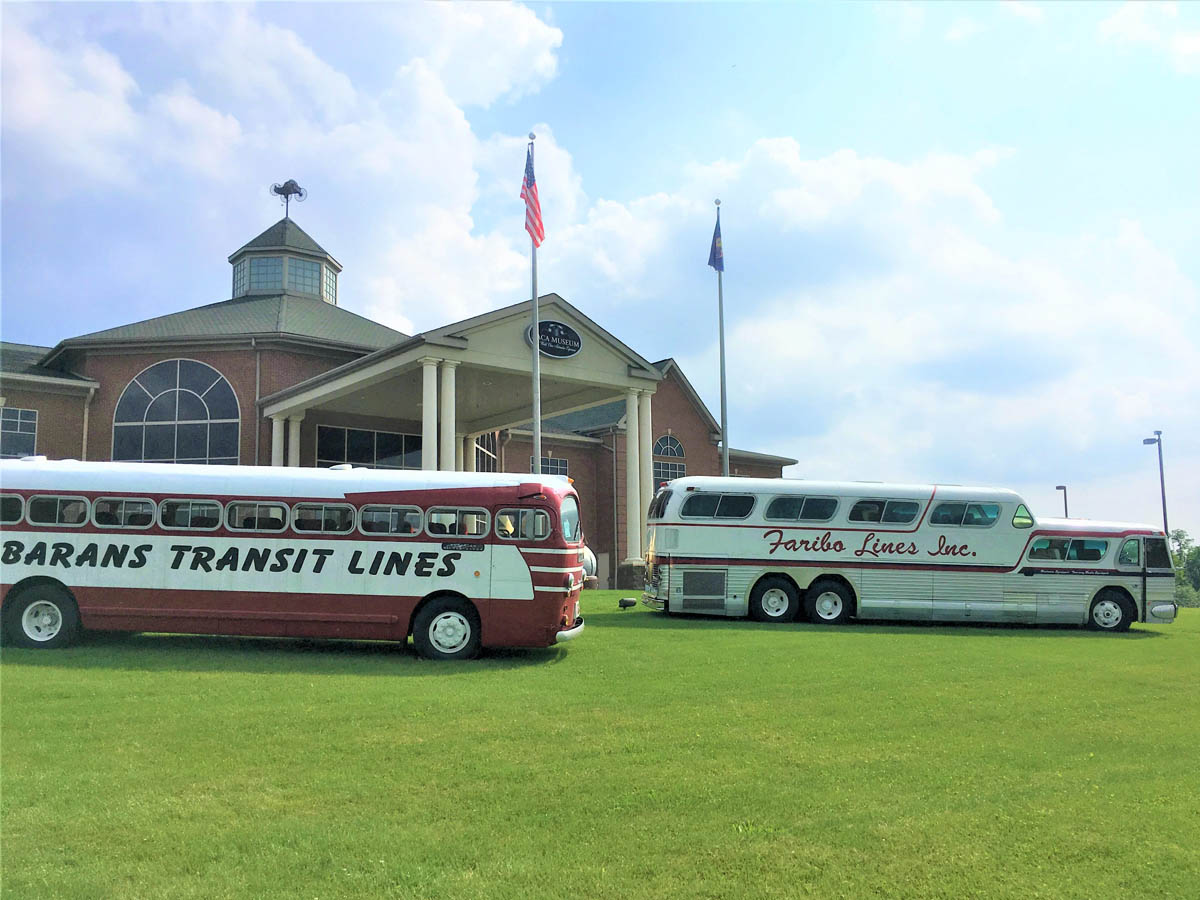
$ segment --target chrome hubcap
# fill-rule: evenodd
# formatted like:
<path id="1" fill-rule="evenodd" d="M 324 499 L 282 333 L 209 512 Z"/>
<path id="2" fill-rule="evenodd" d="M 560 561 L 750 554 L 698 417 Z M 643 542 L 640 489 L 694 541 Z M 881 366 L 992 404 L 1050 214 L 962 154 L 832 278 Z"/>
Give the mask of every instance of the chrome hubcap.
<path id="1" fill-rule="evenodd" d="M 1123 615 L 1120 605 L 1114 601 L 1108 599 L 1097 602 L 1093 609 L 1093 621 L 1102 628 L 1112 628 L 1119 624 Z"/>
<path id="2" fill-rule="evenodd" d="M 823 619 L 833 619 L 840 615 L 843 606 L 841 597 L 837 594 L 832 592 L 825 592 L 818 596 L 815 606 L 816 611 L 819 617 Z"/>
<path id="3" fill-rule="evenodd" d="M 60 632 L 62 625 L 62 615 L 58 607 L 47 601 L 39 601 L 30 605 L 24 612 L 21 620 L 23 630 L 26 636 L 35 641 L 50 641 Z"/>
<path id="4" fill-rule="evenodd" d="M 764 612 L 771 617 L 778 617 L 786 614 L 790 606 L 790 599 L 785 591 L 775 588 L 767 591 L 762 595 L 761 604 Z"/>
<path id="5" fill-rule="evenodd" d="M 429 628 L 430 641 L 437 650 L 443 653 L 454 653 L 464 648 L 470 640 L 471 634 L 470 624 L 462 614 L 457 612 L 444 612 L 435 617 Z"/>

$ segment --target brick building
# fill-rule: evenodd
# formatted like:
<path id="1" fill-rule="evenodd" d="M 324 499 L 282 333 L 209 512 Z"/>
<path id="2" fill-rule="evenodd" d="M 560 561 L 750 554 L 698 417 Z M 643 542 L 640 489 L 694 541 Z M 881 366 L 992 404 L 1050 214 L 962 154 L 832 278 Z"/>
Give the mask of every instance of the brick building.
<path id="1" fill-rule="evenodd" d="M 339 464 L 421 469 L 531 471 L 532 460 L 530 306 L 527 301 L 410 337 L 338 306 L 338 262 L 286 217 L 231 255 L 232 299 L 64 340 L 52 348 L 0 342 L 0 455 L 82 459 L 308 466 Z M 649 362 L 555 293 L 539 298 L 541 327 L 542 471 L 571 476 L 582 498 L 585 535 L 598 558 L 600 583 L 614 585 L 623 566 L 633 578 L 644 549 L 644 513 L 655 485 L 683 474 L 720 474 L 720 427 L 673 359 Z M 730 474 L 776 478 L 794 459 L 730 448 Z"/>

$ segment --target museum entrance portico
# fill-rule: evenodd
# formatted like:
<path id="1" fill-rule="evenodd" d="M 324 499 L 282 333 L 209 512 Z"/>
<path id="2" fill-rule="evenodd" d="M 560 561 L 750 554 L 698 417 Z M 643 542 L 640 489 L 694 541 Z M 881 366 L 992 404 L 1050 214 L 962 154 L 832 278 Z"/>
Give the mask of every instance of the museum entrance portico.
<path id="1" fill-rule="evenodd" d="M 382 422 L 384 429 L 407 435 L 406 454 L 398 459 L 404 468 L 418 466 L 425 470 L 472 471 L 476 462 L 476 440 L 480 435 L 529 426 L 532 419 L 531 347 L 527 340 L 532 306 L 528 301 L 414 336 L 261 399 L 261 414 L 271 420 L 271 465 L 325 464 L 317 447 L 318 429 Z M 625 525 L 629 560 L 641 558 L 645 511 L 651 495 L 653 435 L 650 400 L 662 376 L 659 370 L 556 294 L 538 299 L 542 328 L 541 397 L 543 419 L 619 400 L 625 401 Z"/>

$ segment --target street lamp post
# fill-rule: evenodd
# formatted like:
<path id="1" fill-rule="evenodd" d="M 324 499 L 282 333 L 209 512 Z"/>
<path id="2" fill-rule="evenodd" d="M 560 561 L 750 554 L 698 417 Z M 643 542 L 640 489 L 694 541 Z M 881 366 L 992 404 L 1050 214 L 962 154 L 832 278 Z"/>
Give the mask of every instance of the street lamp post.
<path id="1" fill-rule="evenodd" d="M 1153 444 L 1157 445 L 1158 459 L 1160 474 L 1160 486 L 1162 502 L 1164 533 L 1169 535 L 1166 501 L 1165 496 L 1165 481 L 1163 465 L 1162 440 L 1162 430 L 1154 430 L 1155 437 L 1143 439 L 1143 444 L 1148 445 Z"/>
<path id="2" fill-rule="evenodd" d="M 1064 518 L 1069 518 L 1068 506 L 1067 487 L 1066 485 L 1056 485 L 1056 490 L 1059 490 L 1063 492 Z"/>

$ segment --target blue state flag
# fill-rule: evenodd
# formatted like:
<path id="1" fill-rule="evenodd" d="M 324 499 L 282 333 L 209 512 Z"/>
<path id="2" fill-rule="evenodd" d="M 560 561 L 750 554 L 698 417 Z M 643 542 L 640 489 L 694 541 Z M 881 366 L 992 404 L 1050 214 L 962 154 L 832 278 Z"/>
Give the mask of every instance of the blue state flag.
<path id="1" fill-rule="evenodd" d="M 722 243 L 719 214 L 718 209 L 716 224 L 709 256 L 708 265 L 712 267 L 719 272 L 723 272 L 724 268 Z"/>

